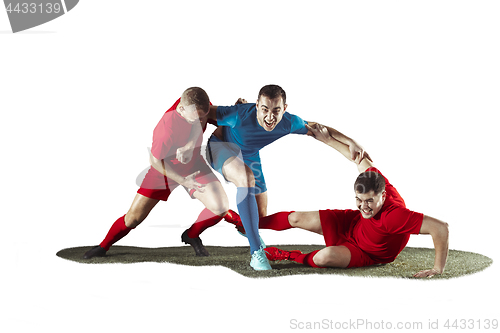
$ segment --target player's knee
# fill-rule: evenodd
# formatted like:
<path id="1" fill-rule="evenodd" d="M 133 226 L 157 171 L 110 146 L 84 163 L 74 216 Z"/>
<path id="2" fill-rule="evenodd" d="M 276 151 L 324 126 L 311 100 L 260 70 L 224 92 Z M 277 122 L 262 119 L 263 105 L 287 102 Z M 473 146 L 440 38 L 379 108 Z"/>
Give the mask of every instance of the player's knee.
<path id="1" fill-rule="evenodd" d="M 233 181 L 237 187 L 254 187 L 255 185 L 255 181 L 253 173 L 251 169 L 247 166 L 245 166 L 244 172 L 240 172 L 235 178 L 234 176 L 234 181 Z"/>
<path id="2" fill-rule="evenodd" d="M 125 225 L 129 228 L 134 228 L 138 226 L 145 218 L 145 216 L 132 212 L 128 212 L 125 216 Z"/>
<path id="3" fill-rule="evenodd" d="M 350 259 L 350 255 L 349 250 L 345 249 L 331 247 L 327 247 L 327 248 L 319 252 L 314 256 L 313 260 L 316 265 L 323 267 L 337 267 L 344 268 L 348 266 Z"/>
<path id="4" fill-rule="evenodd" d="M 208 210 L 217 215 L 222 216 L 226 215 L 229 209 L 229 204 L 228 199 L 226 195 L 216 195 L 209 197 L 209 199 L 203 202 Z"/>
<path id="5" fill-rule="evenodd" d="M 216 215 L 223 216 L 227 213 L 229 209 L 229 205 L 227 201 L 221 200 L 214 200 L 207 205 L 207 209 L 208 209 Z"/>
<path id="6" fill-rule="evenodd" d="M 300 226 L 300 222 L 301 220 L 299 214 L 295 212 L 293 212 L 288 215 L 288 221 L 291 226 L 292 227 L 296 228 Z"/>
<path id="7" fill-rule="evenodd" d="M 314 257 L 313 258 L 314 263 L 318 266 L 322 267 L 326 267 L 330 266 L 332 259 L 329 254 L 328 254 L 323 251 L 319 251 L 321 252 L 316 253 Z"/>

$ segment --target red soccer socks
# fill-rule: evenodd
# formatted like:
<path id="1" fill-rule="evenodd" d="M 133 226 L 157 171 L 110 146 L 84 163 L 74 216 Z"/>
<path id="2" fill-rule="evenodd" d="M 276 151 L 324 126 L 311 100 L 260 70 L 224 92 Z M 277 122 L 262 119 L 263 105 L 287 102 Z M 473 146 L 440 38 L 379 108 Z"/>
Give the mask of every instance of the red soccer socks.
<path id="1" fill-rule="evenodd" d="M 281 212 L 277 213 L 264 217 L 260 217 L 259 228 L 262 229 L 270 229 L 278 231 L 286 230 L 292 228 L 288 220 L 288 216 L 294 211 L 288 212 Z"/>
<path id="2" fill-rule="evenodd" d="M 324 268 L 319 266 L 315 264 L 313 259 L 316 253 L 320 251 L 321 250 L 317 250 L 310 253 L 304 254 L 291 253 L 289 261 L 290 260 L 312 267 L 319 268 Z"/>
<path id="3" fill-rule="evenodd" d="M 105 238 L 101 243 L 100 246 L 106 250 L 107 252 L 111 246 L 129 233 L 133 228 L 128 228 L 125 224 L 125 215 L 115 221 L 113 225 L 112 225 Z"/>
<path id="4" fill-rule="evenodd" d="M 288 220 L 288 216 L 294 211 L 288 212 L 281 212 L 270 215 L 265 217 L 261 217 L 259 220 L 259 229 L 270 229 L 278 231 L 286 230 L 292 228 Z M 238 214 L 231 210 L 229 210 L 227 214 L 224 218 L 226 221 L 238 227 L 244 227 Z"/>
<path id="5" fill-rule="evenodd" d="M 209 210 L 205 208 L 200 214 L 198 218 L 195 222 L 187 231 L 187 236 L 190 238 L 197 238 L 205 230 L 221 221 L 223 217 L 216 215 Z"/>
<path id="6" fill-rule="evenodd" d="M 317 250 L 310 253 L 305 254 L 301 253 L 302 252 L 298 250 L 288 251 L 279 249 L 275 247 L 268 247 L 264 250 L 269 261 L 275 261 L 288 260 L 293 261 L 312 267 L 318 268 L 322 268 L 314 263 L 313 259 L 316 253 L 317 253 L 321 250 Z"/>

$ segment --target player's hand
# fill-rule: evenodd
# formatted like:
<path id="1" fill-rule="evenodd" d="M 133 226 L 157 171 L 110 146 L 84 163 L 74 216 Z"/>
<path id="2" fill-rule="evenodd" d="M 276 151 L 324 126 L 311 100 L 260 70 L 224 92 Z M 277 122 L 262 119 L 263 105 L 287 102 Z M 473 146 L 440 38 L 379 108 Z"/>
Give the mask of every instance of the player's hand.
<path id="1" fill-rule="evenodd" d="M 415 277 L 422 278 L 425 277 L 430 278 L 434 276 L 435 275 L 442 274 L 436 269 L 435 268 L 428 270 L 424 270 L 417 273 L 412 276 Z"/>
<path id="2" fill-rule="evenodd" d="M 202 193 L 205 191 L 205 184 L 201 184 L 196 181 L 196 177 L 200 172 L 201 171 L 197 171 L 192 174 L 185 177 L 182 185 L 190 190 L 193 189 Z"/>
<path id="3" fill-rule="evenodd" d="M 320 124 L 316 123 L 311 126 L 309 124 L 305 124 L 305 126 L 309 131 L 307 134 L 314 137 L 315 138 L 320 141 L 326 143 L 330 140 L 332 139 L 332 138 L 327 128 Z"/>
<path id="4" fill-rule="evenodd" d="M 245 104 L 247 103 L 246 99 L 238 98 L 238 99 L 235 104 L 235 105 L 240 104 Z"/>
<path id="5" fill-rule="evenodd" d="M 194 149 L 189 148 L 185 147 L 181 147 L 177 149 L 176 154 L 176 159 L 183 164 L 186 164 L 190 162 L 192 158 Z"/>
<path id="6" fill-rule="evenodd" d="M 374 162 L 373 161 L 367 152 L 359 145 L 355 142 L 353 142 L 349 147 L 350 152 L 352 161 L 355 161 L 357 165 L 358 164 L 365 158 L 366 158 L 372 162 Z"/>

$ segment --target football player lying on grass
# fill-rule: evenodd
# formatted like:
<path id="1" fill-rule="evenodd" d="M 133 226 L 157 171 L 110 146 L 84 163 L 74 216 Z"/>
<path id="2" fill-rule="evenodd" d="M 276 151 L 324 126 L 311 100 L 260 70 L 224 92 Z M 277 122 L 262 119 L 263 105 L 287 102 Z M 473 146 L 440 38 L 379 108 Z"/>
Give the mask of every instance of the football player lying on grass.
<path id="1" fill-rule="evenodd" d="M 308 212 L 281 212 L 260 218 L 259 229 L 285 230 L 292 228 L 299 228 L 317 233 L 324 236 L 326 248 L 304 254 L 297 250 L 287 251 L 272 247 L 265 248 L 266 256 L 270 261 L 289 260 L 318 268 L 329 267 L 346 268 L 367 266 L 392 262 L 405 247 L 411 234 L 431 234 L 435 249 L 434 268 L 417 272 L 413 277 L 431 277 L 444 271 L 448 253 L 448 224 L 434 218 L 407 209 L 404 201 L 394 186 L 382 174 L 367 157 L 363 159 L 358 156 L 354 161 L 360 173 L 354 184 L 354 188 L 357 210 L 346 209 L 342 210 L 324 210 Z M 342 153 L 348 160 L 352 161 L 349 147 L 333 138 L 325 127 L 316 123 L 313 127 L 306 125 L 314 137 Z M 235 222 L 237 228 L 242 229 L 241 223 Z"/>

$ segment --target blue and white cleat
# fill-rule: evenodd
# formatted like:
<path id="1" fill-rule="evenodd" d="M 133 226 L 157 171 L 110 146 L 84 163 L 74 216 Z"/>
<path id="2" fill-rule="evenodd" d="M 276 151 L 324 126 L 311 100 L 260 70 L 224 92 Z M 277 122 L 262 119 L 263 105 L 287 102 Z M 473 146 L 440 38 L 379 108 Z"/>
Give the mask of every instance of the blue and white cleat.
<path id="1" fill-rule="evenodd" d="M 261 245 L 260 249 L 253 252 L 252 257 L 250 262 L 250 266 L 255 270 L 271 270 L 272 268 L 270 265 L 268 260 L 264 251 L 264 249 Z"/>

